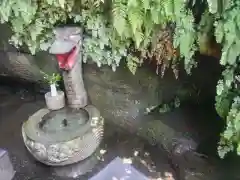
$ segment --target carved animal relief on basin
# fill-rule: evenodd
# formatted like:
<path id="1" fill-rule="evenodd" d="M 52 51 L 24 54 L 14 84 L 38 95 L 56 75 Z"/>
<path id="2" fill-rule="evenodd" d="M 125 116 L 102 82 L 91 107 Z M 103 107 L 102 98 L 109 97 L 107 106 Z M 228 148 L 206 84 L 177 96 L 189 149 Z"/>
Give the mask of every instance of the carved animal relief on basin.
<path id="1" fill-rule="evenodd" d="M 27 148 L 34 157 L 41 162 L 45 164 L 53 166 L 66 165 L 74 163 L 85 159 L 94 153 L 97 148 L 102 140 L 103 130 L 103 119 L 100 115 L 99 111 L 93 106 L 89 105 L 84 108 L 79 110 L 67 108 L 61 110 L 55 111 L 50 111 L 47 109 L 42 109 L 37 112 L 33 115 L 23 124 L 22 129 L 23 137 L 25 144 Z"/>

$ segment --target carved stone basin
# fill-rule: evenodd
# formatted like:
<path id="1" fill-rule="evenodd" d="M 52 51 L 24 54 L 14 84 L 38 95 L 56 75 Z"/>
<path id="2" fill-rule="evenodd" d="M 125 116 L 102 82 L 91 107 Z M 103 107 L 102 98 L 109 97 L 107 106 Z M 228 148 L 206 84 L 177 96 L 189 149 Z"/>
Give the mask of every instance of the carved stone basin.
<path id="1" fill-rule="evenodd" d="M 27 148 L 32 155 L 39 161 L 45 164 L 53 166 L 61 166 L 70 164 L 78 162 L 85 159 L 94 153 L 97 148 L 102 140 L 103 130 L 103 121 L 104 121 L 99 112 L 94 106 L 89 105 L 84 108 L 80 109 L 65 108 L 60 110 L 55 111 L 51 111 L 47 109 L 41 109 L 34 114 L 23 124 L 22 129 L 22 133 L 24 142 Z"/>

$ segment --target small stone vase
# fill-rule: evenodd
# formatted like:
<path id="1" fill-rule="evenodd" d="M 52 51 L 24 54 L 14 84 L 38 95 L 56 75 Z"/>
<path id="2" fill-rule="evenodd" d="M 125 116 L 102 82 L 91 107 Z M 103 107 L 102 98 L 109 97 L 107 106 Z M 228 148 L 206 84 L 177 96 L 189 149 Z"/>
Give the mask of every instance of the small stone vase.
<path id="1" fill-rule="evenodd" d="M 63 91 L 57 91 L 57 92 L 56 96 L 52 96 L 51 92 L 49 92 L 45 94 L 45 98 L 46 104 L 49 110 L 58 110 L 64 107 L 65 107 L 65 95 Z"/>

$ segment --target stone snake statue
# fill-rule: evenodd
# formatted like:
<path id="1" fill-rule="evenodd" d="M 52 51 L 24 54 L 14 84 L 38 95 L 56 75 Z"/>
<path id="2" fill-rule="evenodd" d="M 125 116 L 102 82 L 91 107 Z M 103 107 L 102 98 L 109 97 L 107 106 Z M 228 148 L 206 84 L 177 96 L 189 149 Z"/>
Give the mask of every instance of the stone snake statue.
<path id="1" fill-rule="evenodd" d="M 27 148 L 33 155 L 36 159 L 45 164 L 53 166 L 63 166 L 81 161 L 92 155 L 98 147 L 102 139 L 103 133 L 103 127 L 104 121 L 96 107 L 92 105 L 88 105 L 87 93 L 85 89 L 82 75 L 82 71 L 81 34 L 81 28 L 77 27 L 63 27 L 61 28 L 57 28 L 54 32 L 55 36 L 55 40 L 49 50 L 51 54 L 55 54 L 57 57 L 59 67 L 63 70 L 63 77 L 68 103 L 68 107 L 55 111 L 51 111 L 47 109 L 41 109 L 31 116 L 22 126 L 22 133 L 23 139 Z"/>

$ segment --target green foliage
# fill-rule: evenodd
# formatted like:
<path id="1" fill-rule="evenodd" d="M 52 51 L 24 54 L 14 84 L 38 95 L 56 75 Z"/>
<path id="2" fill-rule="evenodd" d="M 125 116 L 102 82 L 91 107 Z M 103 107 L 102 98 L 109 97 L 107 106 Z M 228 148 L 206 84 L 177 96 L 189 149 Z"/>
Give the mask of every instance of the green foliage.
<path id="1" fill-rule="evenodd" d="M 177 97 L 176 97 L 168 103 L 161 104 L 159 108 L 159 112 L 162 113 L 166 113 L 171 111 L 179 107 L 180 105 L 180 99 Z"/>
<path id="2" fill-rule="evenodd" d="M 47 50 L 53 38 L 53 28 L 59 25 L 74 23 L 80 26 L 84 29 L 83 56 L 84 63 L 89 60 L 93 61 L 100 67 L 103 65 L 110 65 L 114 72 L 121 62 L 125 62 L 129 69 L 134 74 L 139 66 L 145 61 L 151 59 L 155 61 L 157 66 L 157 73 L 160 71 L 163 77 L 165 69 L 171 67 L 178 78 L 178 63 L 183 62 L 186 72 L 190 74 L 192 68 L 198 65 L 194 59 L 196 51 L 211 40 L 216 40 L 222 47 L 222 54 L 220 63 L 225 69 L 217 86 L 216 105 L 216 109 L 220 116 L 226 120 L 226 129 L 222 134 L 222 138 L 219 144 L 219 154 L 223 157 L 229 150 L 236 150 L 240 153 L 239 122 L 240 102 L 239 82 L 240 62 L 239 57 L 240 53 L 239 49 L 240 45 L 240 0 L 203 0 L 199 1 L 193 0 L 96 0 L 23 0 L 2 0 L 0 3 L 0 19 L 2 23 L 9 23 L 13 31 L 13 35 L 10 41 L 17 47 L 23 46 L 27 46 L 33 54 L 37 51 L 42 50 Z"/>
<path id="3" fill-rule="evenodd" d="M 165 27 L 169 21 L 176 23 L 176 28 L 174 38 L 174 42 L 171 48 L 179 49 L 179 52 L 182 58 L 185 59 L 185 66 L 188 73 L 195 63 L 192 58 L 196 49 L 195 47 L 196 33 L 193 21 L 194 19 L 190 9 L 186 7 L 186 2 L 182 0 L 175 1 L 171 0 L 126 0 L 102 1 L 104 0 L 89 1 L 85 0 L 81 1 L 73 0 L 39 0 L 41 1 L 25 0 L 21 1 L 15 0 L 3 0 L 0 7 L 1 21 L 10 23 L 14 33 L 10 41 L 17 47 L 24 45 L 28 47 L 33 54 L 40 49 L 47 50 L 52 39 L 52 29 L 56 26 L 62 24 L 66 24 L 69 20 L 79 24 L 85 29 L 84 46 L 84 62 L 90 59 L 97 63 L 99 67 L 105 64 L 112 66 L 113 71 L 118 67 L 121 60 L 125 60 L 131 72 L 135 74 L 137 67 L 141 65 L 145 59 L 150 58 L 147 55 L 151 54 L 151 42 L 154 36 L 154 32 L 159 31 L 159 28 Z M 176 56 L 171 54 L 168 60 L 167 64 L 172 60 L 171 56 Z M 139 56 L 139 52 L 146 52 Z"/>
<path id="4" fill-rule="evenodd" d="M 113 3 L 113 25 L 121 39 L 133 39 L 134 44 L 134 48 L 141 51 L 148 51 L 152 41 L 159 29 L 165 28 L 168 22 L 174 22 L 176 27 L 175 26 L 174 40 L 173 44 L 172 49 L 179 49 L 180 56 L 185 60 L 185 68 L 189 74 L 191 69 L 195 64 L 193 57 L 194 53 L 196 50 L 195 44 L 196 40 L 196 33 L 193 14 L 192 15 L 191 10 L 186 7 L 186 1 L 182 0 L 175 1 L 171 0 L 164 0 L 160 1 L 156 0 L 114 0 Z M 156 53 L 157 46 L 150 48 L 150 52 L 144 54 L 141 58 L 145 59 L 149 57 L 148 54 L 153 55 L 153 51 L 155 51 L 154 57 L 162 57 L 162 50 L 158 56 Z M 167 59 L 170 60 L 175 57 L 175 53 L 170 53 L 171 57 Z M 160 61 L 163 59 L 156 59 Z M 169 53 L 167 50 L 167 56 Z M 170 62 L 166 62 L 167 64 Z M 172 34 L 168 35 L 171 36 Z"/>
<path id="5" fill-rule="evenodd" d="M 213 13 L 215 13 L 216 19 L 214 24 L 215 26 L 215 35 L 217 42 L 223 44 L 221 59 L 219 63 L 225 67 L 225 69 L 222 74 L 223 78 L 219 82 L 217 86 L 216 105 L 216 109 L 219 115 L 224 119 L 226 119 L 226 125 L 225 130 L 222 134 L 221 139 L 218 150 L 220 157 L 224 157 L 229 151 L 237 150 L 237 153 L 240 154 L 240 125 L 240 95 L 239 82 L 238 78 L 240 71 L 239 64 L 240 66 L 240 61 L 239 59 L 240 53 L 239 49 L 240 45 L 240 33 L 239 29 L 240 25 L 240 1 L 234 0 L 223 1 L 215 2 L 209 0 L 210 10 Z"/>
<path id="6" fill-rule="evenodd" d="M 57 86 L 59 81 L 61 80 L 61 75 L 59 74 L 54 73 L 51 75 L 48 74 L 44 72 L 41 72 L 43 75 L 45 81 L 50 85 L 55 84 Z"/>
<path id="7" fill-rule="evenodd" d="M 24 45 L 26 45 L 33 54 L 38 49 L 42 46 L 46 45 L 47 40 L 51 39 L 52 35 L 52 30 L 56 24 L 60 22 L 65 23 L 68 17 L 68 12 L 71 12 L 72 2 L 73 1 L 58 0 L 35 1 L 27 0 L 23 0 L 19 1 L 15 0 L 4 0 L 0 2 L 0 14 L 2 23 L 6 22 L 10 23 L 14 33 L 10 41 L 17 47 Z M 63 8 L 65 9 L 63 12 Z"/>

